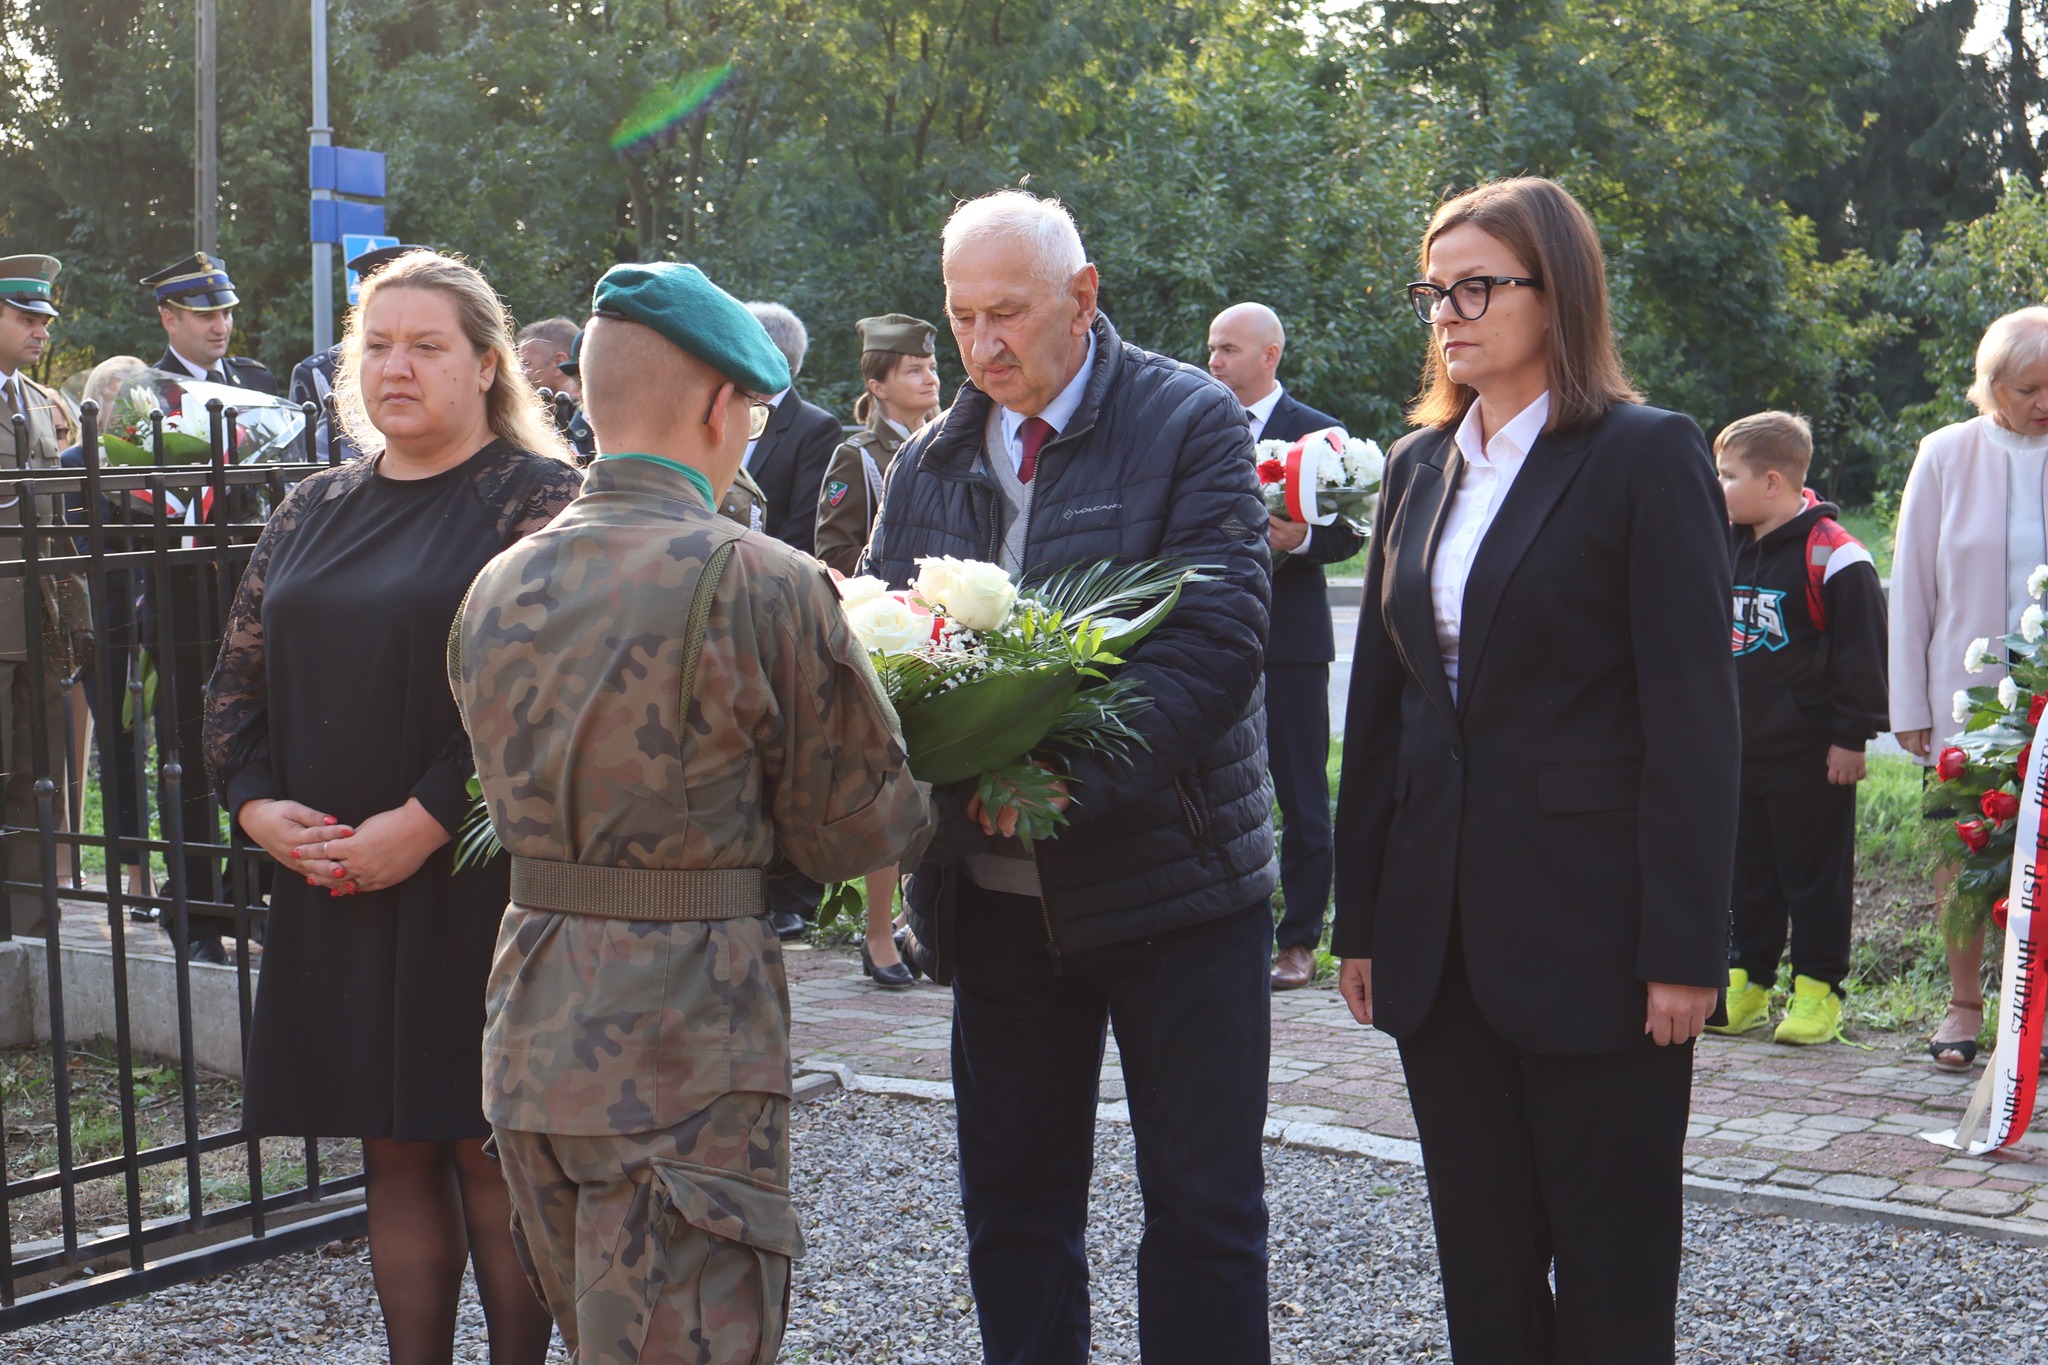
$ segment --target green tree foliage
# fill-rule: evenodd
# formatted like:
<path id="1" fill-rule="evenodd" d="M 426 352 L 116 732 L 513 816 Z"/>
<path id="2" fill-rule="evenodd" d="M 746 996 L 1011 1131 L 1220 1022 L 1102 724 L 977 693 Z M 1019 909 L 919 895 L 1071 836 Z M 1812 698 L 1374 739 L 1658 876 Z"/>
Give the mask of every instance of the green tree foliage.
<path id="1" fill-rule="evenodd" d="M 2046 0 L 2012 0 L 2021 44 L 1966 56 L 1972 0 L 1397 0 L 1333 12 L 1304 0 L 859 0 L 331 0 L 332 121 L 337 141 L 389 153 L 392 231 L 475 259 L 523 320 L 583 310 L 596 275 L 617 259 L 691 258 L 739 294 L 788 302 L 811 326 L 806 392 L 843 411 L 856 391 L 855 318 L 892 308 L 942 319 L 937 232 L 957 199 L 1019 182 L 1068 201 L 1103 272 L 1105 308 L 1129 338 L 1200 363 L 1209 317 L 1242 297 L 1270 302 L 1289 323 L 1288 383 L 1382 441 L 1399 434 L 1425 338 L 1400 299 L 1427 214 L 1442 197 L 1490 175 L 1556 175 L 1587 202 L 1607 239 L 1626 356 L 1652 400 L 1688 411 L 1709 428 L 1765 404 L 1804 410 L 1820 431 L 1822 485 L 1856 498 L 1899 476 L 1901 431 L 1961 393 L 1952 371 L 1985 321 L 2038 283 L 2017 265 L 1955 294 L 1985 250 L 2045 261 L 2021 227 L 2039 203 L 2017 191 L 1993 212 L 2001 167 L 2023 180 L 2044 92 L 2032 73 Z M 120 0 L 0 0 L 0 36 L 22 77 L 0 87 L 0 239 L 63 257 L 66 314 L 50 369 L 161 344 L 141 274 L 191 248 L 191 8 Z M 281 369 L 311 342 L 304 167 L 309 32 L 303 0 L 221 0 L 221 247 L 245 296 L 237 345 Z M 734 73 L 715 97 L 650 145 L 614 153 L 608 137 L 647 92 L 729 63 Z"/>

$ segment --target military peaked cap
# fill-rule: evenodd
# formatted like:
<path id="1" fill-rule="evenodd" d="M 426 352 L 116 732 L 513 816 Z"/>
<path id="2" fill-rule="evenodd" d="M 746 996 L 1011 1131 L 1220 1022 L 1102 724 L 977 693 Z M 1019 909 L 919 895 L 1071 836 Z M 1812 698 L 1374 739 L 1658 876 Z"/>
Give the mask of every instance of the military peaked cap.
<path id="1" fill-rule="evenodd" d="M 359 254 L 346 262 L 346 269 L 365 279 L 406 254 L 433 250 L 428 247 L 415 244 L 401 244 L 393 246 L 376 248 Z"/>
<path id="2" fill-rule="evenodd" d="M 159 305 L 169 304 L 195 311 L 220 311 L 238 306 L 239 298 L 222 262 L 199 251 L 143 278 L 140 283 L 153 288 Z"/>
<path id="3" fill-rule="evenodd" d="M 61 269 L 59 262 L 50 256 L 31 254 L 0 258 L 0 300 L 28 312 L 52 318 L 59 316 L 53 297 L 54 281 Z"/>
<path id="4" fill-rule="evenodd" d="M 916 356 L 934 356 L 936 329 L 932 324 L 908 315 L 891 313 L 858 320 L 856 324 L 864 352 L 882 352 Z"/>
<path id="5" fill-rule="evenodd" d="M 744 389 L 759 395 L 773 395 L 789 387 L 792 381 L 788 363 L 757 319 L 740 301 L 714 284 L 694 265 L 672 262 L 615 265 L 594 287 L 593 314 L 641 323 Z"/>

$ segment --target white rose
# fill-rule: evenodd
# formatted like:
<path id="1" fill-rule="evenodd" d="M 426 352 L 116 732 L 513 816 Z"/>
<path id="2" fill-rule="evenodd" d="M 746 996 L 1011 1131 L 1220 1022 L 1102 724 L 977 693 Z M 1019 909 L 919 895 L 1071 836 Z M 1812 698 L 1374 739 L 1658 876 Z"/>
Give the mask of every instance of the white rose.
<path id="1" fill-rule="evenodd" d="M 957 566 L 953 596 L 948 599 L 949 616 L 969 629 L 979 632 L 998 630 L 1010 620 L 1016 598 L 1016 586 L 999 566 L 975 561 L 966 561 Z"/>
<path id="2" fill-rule="evenodd" d="M 2020 624 L 2020 632 L 2025 640 L 2029 643 L 2037 642 L 2043 634 L 2044 620 L 2048 620 L 2048 613 L 2044 613 L 2043 607 L 2037 604 L 2030 604 L 2024 609 Z"/>
<path id="3" fill-rule="evenodd" d="M 2019 700 L 2019 690 L 2013 679 L 2009 676 L 1999 682 L 1997 694 L 2000 705 L 2009 712 L 2016 708 Z"/>
<path id="4" fill-rule="evenodd" d="M 1985 637 L 1978 637 L 1970 642 L 1965 654 L 1964 665 L 1966 672 L 1975 674 L 1983 671 L 1992 658 L 1990 640 Z"/>
<path id="5" fill-rule="evenodd" d="M 2029 575 L 2027 587 L 2030 595 L 2038 599 L 2048 593 L 2048 563 L 2037 567 Z"/>
<path id="6" fill-rule="evenodd" d="M 884 595 L 889 591 L 885 581 L 875 577 L 863 575 L 843 579 L 838 582 L 838 589 L 843 609 L 849 610 L 853 607 Z"/>
<path id="7" fill-rule="evenodd" d="M 896 597 L 883 594 L 845 607 L 845 615 L 850 626 L 866 648 L 877 653 L 908 653 L 931 640 L 932 618 L 917 613 Z"/>
<path id="8" fill-rule="evenodd" d="M 1959 725 L 1967 724 L 1973 712 L 1973 706 L 1967 692 L 1959 689 L 1953 696 L 1952 705 L 1952 715 L 1954 722 Z"/>
<path id="9" fill-rule="evenodd" d="M 1016 589 L 1008 574 L 998 566 L 979 561 L 957 559 L 951 557 L 918 559 L 919 574 L 913 586 L 919 598 L 952 620 L 978 633 L 1000 629 L 1009 619 L 1016 599 Z"/>

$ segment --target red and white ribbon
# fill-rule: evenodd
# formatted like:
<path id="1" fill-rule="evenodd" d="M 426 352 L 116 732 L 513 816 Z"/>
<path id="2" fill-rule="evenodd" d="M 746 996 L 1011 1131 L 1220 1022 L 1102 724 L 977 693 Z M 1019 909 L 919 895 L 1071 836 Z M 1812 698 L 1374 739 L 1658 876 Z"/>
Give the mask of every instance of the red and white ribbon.
<path id="1" fill-rule="evenodd" d="M 2019 810 L 2008 904 L 1996 1050 L 1957 1129 L 1927 1135 L 1928 1140 L 1977 1155 L 2015 1144 L 2028 1130 L 2037 1097 L 2045 1011 L 2048 1006 L 2048 807 L 2043 804 L 2044 784 L 2048 784 L 2048 744 L 2043 741 L 2048 722 L 2046 717 L 2031 744 Z M 1988 1118 L 1984 1139 L 1972 1140 Z"/>
<path id="2" fill-rule="evenodd" d="M 1321 510 L 1317 494 L 1321 470 L 1325 461 L 1337 461 L 1340 468 L 1346 434 L 1342 428 L 1329 428 L 1305 436 L 1290 446 L 1283 457 L 1285 466 L 1284 500 L 1291 521 L 1312 526 L 1328 526 L 1336 520 L 1337 513 L 1334 507 L 1327 511 Z"/>

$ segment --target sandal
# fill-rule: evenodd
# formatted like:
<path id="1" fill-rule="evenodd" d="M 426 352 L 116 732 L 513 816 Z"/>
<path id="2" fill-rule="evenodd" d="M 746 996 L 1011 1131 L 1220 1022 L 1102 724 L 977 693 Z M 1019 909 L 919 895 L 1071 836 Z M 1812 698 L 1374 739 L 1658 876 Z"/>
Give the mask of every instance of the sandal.
<path id="1" fill-rule="evenodd" d="M 1931 1059 L 1940 1068 L 1952 1071 L 1965 1071 L 1974 1063 L 1978 1048 L 1976 1037 L 1982 1026 L 1984 1002 L 1981 998 L 1972 1004 L 1951 999 L 1943 1022 L 1928 1046 Z M 1975 1016 L 1975 1023 L 1962 1038 L 1943 1038 L 1942 1034 L 1961 1030 L 1959 1017 Z"/>

